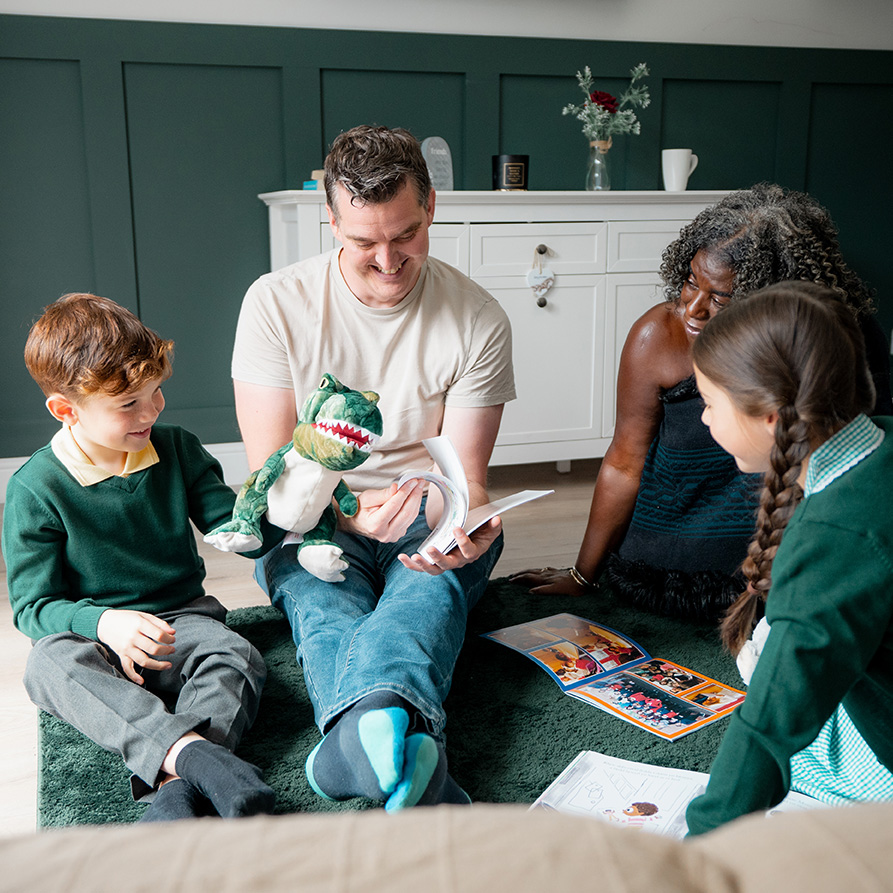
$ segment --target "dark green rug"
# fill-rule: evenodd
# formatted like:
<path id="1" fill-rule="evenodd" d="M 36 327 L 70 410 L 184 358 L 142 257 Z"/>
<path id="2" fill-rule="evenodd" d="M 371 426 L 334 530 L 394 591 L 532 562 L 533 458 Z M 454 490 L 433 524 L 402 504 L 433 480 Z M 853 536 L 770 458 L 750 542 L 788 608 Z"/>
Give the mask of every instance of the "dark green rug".
<path id="1" fill-rule="evenodd" d="M 733 659 L 721 651 L 715 628 L 658 617 L 623 605 L 609 593 L 601 592 L 580 598 L 534 597 L 524 588 L 495 579 L 470 617 L 466 643 L 458 662 L 448 702 L 447 748 L 451 773 L 475 801 L 531 803 L 580 750 L 592 750 L 627 759 L 707 772 L 728 721 L 723 720 L 674 742 L 663 740 L 564 694 L 546 673 L 525 657 L 478 634 L 565 611 L 608 625 L 631 637 L 654 656 L 672 660 L 733 686 L 740 687 Z M 268 783 L 277 791 L 277 812 L 330 811 L 373 807 L 371 801 L 326 802 L 312 792 L 303 773 L 304 760 L 319 738 L 287 623 L 273 607 L 244 608 L 229 613 L 229 623 L 254 643 L 265 656 L 269 672 L 258 718 L 237 753 L 262 768 Z M 38 825 L 42 827 L 136 821 L 145 809 L 130 799 L 128 774 L 119 757 L 104 752 L 64 722 L 41 713 L 39 725 Z"/>

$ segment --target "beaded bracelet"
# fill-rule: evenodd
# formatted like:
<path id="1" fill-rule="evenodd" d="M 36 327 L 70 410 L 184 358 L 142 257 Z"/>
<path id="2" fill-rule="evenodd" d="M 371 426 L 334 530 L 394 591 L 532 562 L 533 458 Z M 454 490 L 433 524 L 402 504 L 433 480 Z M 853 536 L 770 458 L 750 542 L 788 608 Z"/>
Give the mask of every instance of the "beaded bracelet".
<path id="1" fill-rule="evenodd" d="M 575 582 L 585 589 L 589 590 L 596 589 L 595 584 L 591 583 L 585 579 L 575 566 L 571 566 L 569 570 L 570 575 Z"/>

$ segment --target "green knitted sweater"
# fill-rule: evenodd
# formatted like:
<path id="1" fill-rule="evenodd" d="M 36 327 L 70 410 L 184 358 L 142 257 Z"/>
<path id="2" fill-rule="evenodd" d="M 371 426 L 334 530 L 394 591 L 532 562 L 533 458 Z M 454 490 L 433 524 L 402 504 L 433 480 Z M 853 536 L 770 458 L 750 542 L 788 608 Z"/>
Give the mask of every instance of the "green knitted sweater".
<path id="1" fill-rule="evenodd" d="M 749 685 L 746 699 L 733 715 L 714 763 L 706 793 L 693 801 L 686 812 L 690 833 L 702 833 L 741 815 L 778 804 L 790 788 L 790 756 L 810 744 L 841 702 L 865 740 L 883 764 L 893 771 L 893 498 L 893 417 L 877 417 L 872 420 L 885 431 L 885 440 L 874 452 L 823 489 L 799 504 L 785 531 L 772 567 L 773 584 L 765 608 L 771 632 Z"/>
<path id="2" fill-rule="evenodd" d="M 204 567 L 189 520 L 203 533 L 230 518 L 236 495 L 224 482 L 221 467 L 192 434 L 177 426 L 154 425 L 151 439 L 161 461 L 127 477 L 113 477 L 88 487 L 80 486 L 48 446 L 37 451 L 10 479 L 4 512 L 2 542 L 15 626 L 33 639 L 68 630 L 95 640 L 99 616 L 108 608 L 141 610 L 154 614 L 179 607 L 203 595 Z M 261 555 L 277 537 L 271 534 L 265 548 L 249 556 Z"/>

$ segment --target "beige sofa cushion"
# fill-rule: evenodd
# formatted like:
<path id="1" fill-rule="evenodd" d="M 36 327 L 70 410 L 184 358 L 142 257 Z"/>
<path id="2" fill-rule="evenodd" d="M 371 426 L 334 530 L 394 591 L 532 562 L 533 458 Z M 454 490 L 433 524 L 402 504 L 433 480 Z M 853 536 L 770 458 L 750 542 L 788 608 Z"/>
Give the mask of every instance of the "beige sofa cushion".
<path id="1" fill-rule="evenodd" d="M 687 843 L 685 847 L 696 848 L 706 858 L 728 870 L 743 890 L 816 891 L 832 893 L 864 893 L 893 890 L 893 802 L 834 809 L 821 809 L 775 815 L 767 819 L 760 816 L 747 817 Z"/>
<path id="2" fill-rule="evenodd" d="M 605 890 L 611 893 L 697 891 L 853 891 L 890 890 L 893 877 L 893 803 L 741 820 L 713 834 L 685 843 L 592 820 L 510 806 L 482 805 L 417 809 L 393 816 L 377 811 L 262 817 L 234 821 L 210 819 L 163 824 L 71 828 L 0 841 L 0 890 L 154 892 L 161 890 L 274 891 L 393 893 L 403 891 L 486 893 L 509 891 Z"/>

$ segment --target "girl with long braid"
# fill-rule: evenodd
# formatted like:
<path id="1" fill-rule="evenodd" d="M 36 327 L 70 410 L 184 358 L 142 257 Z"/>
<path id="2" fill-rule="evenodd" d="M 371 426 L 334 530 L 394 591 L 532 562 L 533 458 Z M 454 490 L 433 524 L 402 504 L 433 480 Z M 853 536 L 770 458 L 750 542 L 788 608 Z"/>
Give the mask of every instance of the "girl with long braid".
<path id="1" fill-rule="evenodd" d="M 688 807 L 689 833 L 699 834 L 746 813 L 773 807 L 793 788 L 836 805 L 855 800 L 893 800 L 893 446 L 893 417 L 867 417 L 876 400 L 860 330 L 851 312 L 830 290 L 805 282 L 784 282 L 761 290 L 712 319 L 693 346 L 695 374 L 704 405 L 703 419 L 717 443 L 732 455 L 741 471 L 765 473 L 755 535 L 742 568 L 748 584 L 721 624 L 724 643 L 734 652 L 756 659 L 745 700 L 733 716 L 714 763 L 706 792 Z"/>

